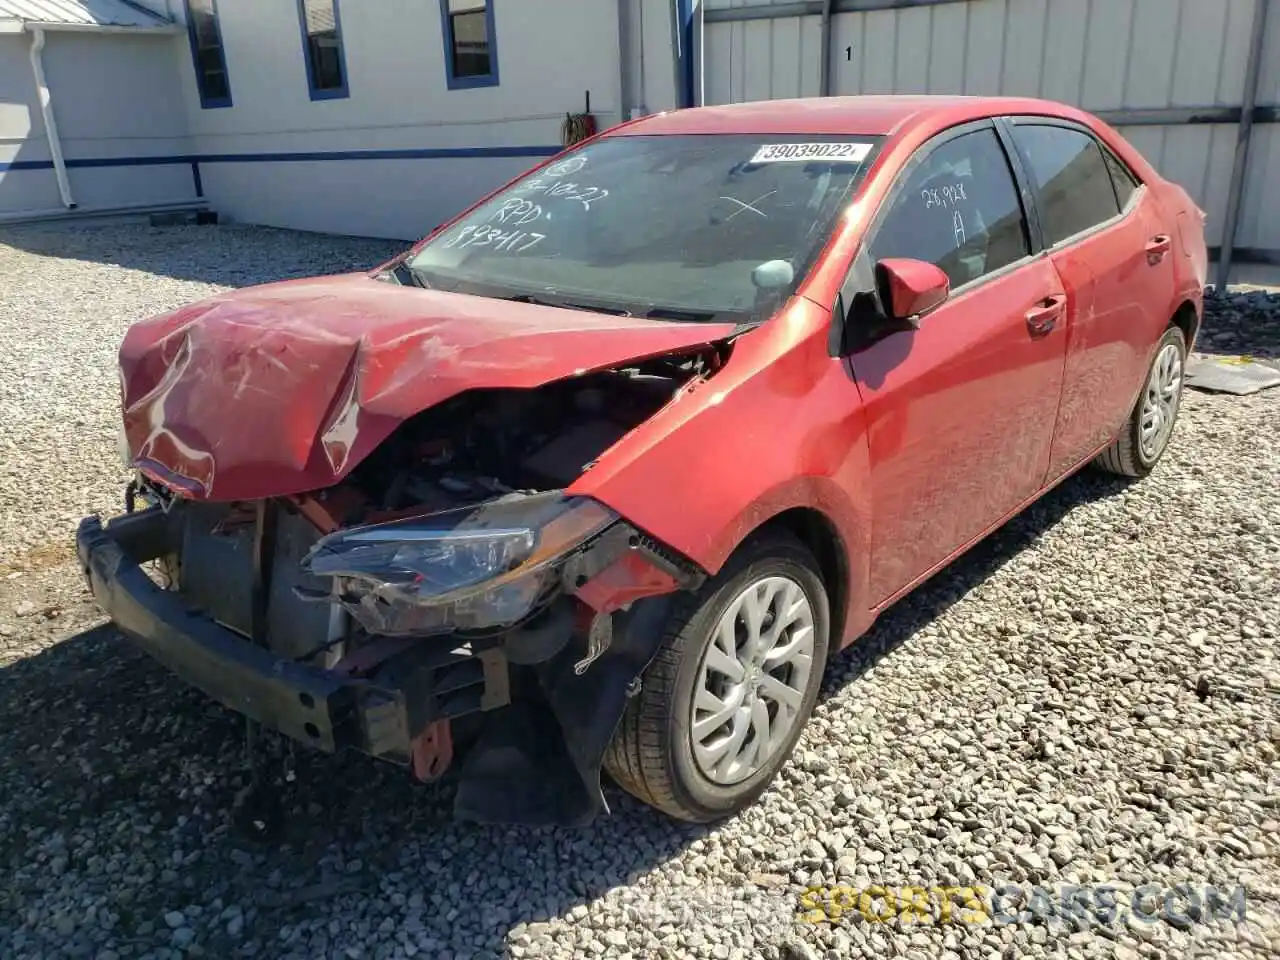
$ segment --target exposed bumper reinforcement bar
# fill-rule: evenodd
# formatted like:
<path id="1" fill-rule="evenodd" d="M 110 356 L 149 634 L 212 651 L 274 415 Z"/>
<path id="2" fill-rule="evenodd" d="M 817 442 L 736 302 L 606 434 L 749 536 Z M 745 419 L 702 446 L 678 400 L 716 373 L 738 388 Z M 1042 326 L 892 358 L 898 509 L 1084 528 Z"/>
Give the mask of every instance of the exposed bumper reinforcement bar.
<path id="1" fill-rule="evenodd" d="M 499 636 L 488 646 L 459 645 L 458 637 L 380 638 L 331 670 L 283 658 L 188 606 L 177 593 L 162 589 L 140 566 L 173 551 L 179 525 L 157 506 L 103 522 L 95 516 L 82 520 L 77 535 L 77 553 L 96 602 L 128 638 L 179 677 L 222 704 L 290 738 L 330 753 L 346 747 L 407 765 L 413 761 L 415 744 L 437 721 L 485 711 L 487 720 L 461 766 L 453 810 L 460 819 L 493 823 L 584 824 L 608 809 L 600 787 L 602 757 L 641 675 L 657 651 L 672 598 L 667 584 L 688 587 L 687 572 L 679 568 L 654 580 L 663 558 L 653 558 L 628 528 L 601 542 L 602 549 L 574 561 L 574 575 L 601 587 L 582 591 L 583 599 L 612 621 L 611 641 L 587 671 L 576 669 L 586 652 L 583 638 L 568 643 L 548 659 L 529 665 L 541 695 L 512 699 L 510 666 Z M 648 559 L 638 564 L 636 548 Z"/>
<path id="2" fill-rule="evenodd" d="M 507 703 L 506 666 L 498 650 L 463 655 L 442 648 L 453 644 L 420 642 L 379 664 L 370 676 L 360 677 L 282 658 L 188 607 L 178 595 L 155 584 L 139 565 L 171 550 L 172 528 L 168 518 L 158 507 L 115 518 L 105 527 L 96 516 L 82 520 L 77 535 L 77 553 L 96 602 L 127 637 L 183 680 L 229 708 L 291 738 L 327 752 L 351 747 L 381 758 L 407 762 L 413 739 L 435 720 Z M 459 679 L 451 687 L 441 688 L 440 677 L 446 670 Z"/>

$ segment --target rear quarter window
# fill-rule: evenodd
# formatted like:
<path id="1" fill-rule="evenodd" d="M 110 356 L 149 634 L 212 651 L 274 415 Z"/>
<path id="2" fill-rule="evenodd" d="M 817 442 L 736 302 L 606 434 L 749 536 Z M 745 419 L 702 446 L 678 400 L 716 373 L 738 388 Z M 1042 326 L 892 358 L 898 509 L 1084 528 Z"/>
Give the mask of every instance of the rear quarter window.
<path id="1" fill-rule="evenodd" d="M 1120 210 L 1126 209 L 1133 195 L 1140 185 L 1140 181 L 1127 165 L 1110 151 L 1104 148 L 1103 152 L 1105 161 L 1111 174 Z"/>
<path id="2" fill-rule="evenodd" d="M 1117 216 L 1121 208 L 1112 174 L 1101 148 L 1090 135 L 1066 127 L 1019 123 L 1013 129 L 1013 136 L 1040 197 L 1040 212 L 1046 245 L 1055 245 Z"/>

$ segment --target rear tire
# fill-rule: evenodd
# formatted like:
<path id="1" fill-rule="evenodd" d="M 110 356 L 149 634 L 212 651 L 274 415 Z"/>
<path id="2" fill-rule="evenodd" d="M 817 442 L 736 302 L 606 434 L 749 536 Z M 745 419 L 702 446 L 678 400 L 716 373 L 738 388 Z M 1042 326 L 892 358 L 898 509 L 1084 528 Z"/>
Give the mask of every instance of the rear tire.
<path id="1" fill-rule="evenodd" d="M 827 656 L 830 618 L 827 597 L 814 557 L 796 538 L 781 532 L 768 532 L 748 540 L 697 593 L 682 599 L 672 614 L 661 647 L 643 677 L 640 691 L 629 703 L 603 763 L 617 784 L 644 802 L 678 819 L 707 823 L 748 807 L 767 787 L 793 751 L 816 701 Z"/>
<path id="2" fill-rule="evenodd" d="M 1166 450 L 1174 428 L 1180 406 L 1186 358 L 1186 345 L 1182 331 L 1175 326 L 1170 326 L 1159 341 L 1141 393 L 1129 417 L 1116 440 L 1093 461 L 1095 466 L 1110 473 L 1133 478 L 1145 477 L 1151 472 Z"/>

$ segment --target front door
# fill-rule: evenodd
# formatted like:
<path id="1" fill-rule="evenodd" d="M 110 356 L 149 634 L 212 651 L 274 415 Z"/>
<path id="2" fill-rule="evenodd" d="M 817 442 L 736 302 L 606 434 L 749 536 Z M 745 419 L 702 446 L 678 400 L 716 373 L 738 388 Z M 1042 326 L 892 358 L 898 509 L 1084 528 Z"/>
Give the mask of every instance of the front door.
<path id="1" fill-rule="evenodd" d="M 1026 218 L 1005 150 L 991 125 L 936 138 L 909 164 L 860 255 L 869 261 L 902 256 L 932 262 L 947 272 L 953 292 L 947 302 L 924 318 L 918 330 L 894 333 L 852 353 L 851 363 L 868 424 L 873 510 L 871 581 L 874 604 L 883 603 L 981 535 L 1040 489 L 1047 471 L 1065 357 L 1064 291 L 1050 262 L 1033 256 Z"/>

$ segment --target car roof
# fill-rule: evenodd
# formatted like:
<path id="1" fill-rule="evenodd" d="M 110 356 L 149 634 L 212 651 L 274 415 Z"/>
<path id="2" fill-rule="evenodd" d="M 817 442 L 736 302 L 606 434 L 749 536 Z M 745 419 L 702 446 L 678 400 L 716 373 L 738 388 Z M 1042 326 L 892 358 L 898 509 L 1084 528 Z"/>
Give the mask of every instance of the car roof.
<path id="1" fill-rule="evenodd" d="M 1081 111 L 1057 102 L 1031 98 L 923 95 L 867 95 L 761 101 L 684 109 L 650 116 L 621 127 L 610 135 L 747 134 L 888 136 L 919 126 L 940 129 L 970 120 L 1009 114 L 1040 115 L 1085 122 L 1092 119 Z"/>

